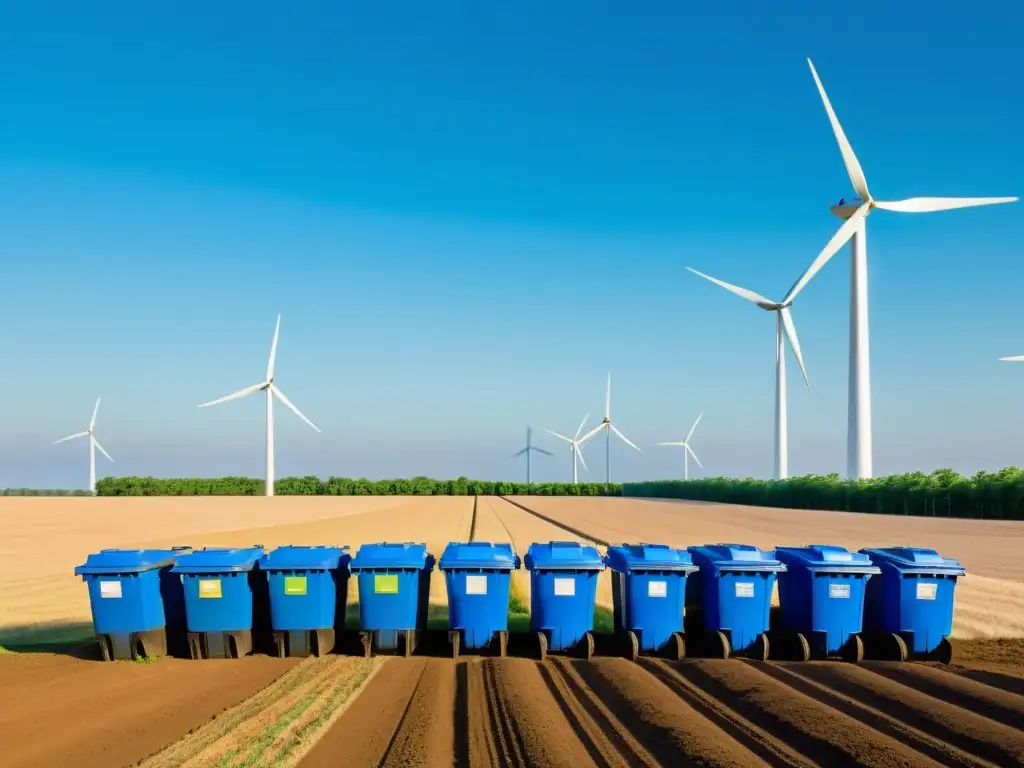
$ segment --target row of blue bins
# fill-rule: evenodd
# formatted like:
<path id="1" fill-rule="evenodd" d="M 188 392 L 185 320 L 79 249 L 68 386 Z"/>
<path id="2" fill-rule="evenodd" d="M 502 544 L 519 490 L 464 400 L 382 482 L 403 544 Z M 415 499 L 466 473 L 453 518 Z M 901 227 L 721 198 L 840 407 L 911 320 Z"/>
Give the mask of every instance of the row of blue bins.
<path id="1" fill-rule="evenodd" d="M 762 550 L 748 545 L 715 544 L 678 549 L 656 544 L 611 546 L 606 555 L 576 542 L 533 543 L 522 561 L 531 574 L 530 624 L 540 658 L 551 652 L 571 652 L 588 659 L 595 651 L 594 613 L 598 574 L 607 567 L 612 571 L 614 634 L 622 654 L 635 659 L 641 653 L 684 658 L 688 637 L 702 655 L 800 659 L 838 657 L 859 662 L 869 642 L 871 655 L 902 660 L 912 656 L 950 661 L 954 588 L 964 568 L 928 549 L 902 547 L 853 551 L 827 544 Z M 382 543 L 363 545 L 353 559 L 347 547 L 280 547 L 268 553 L 260 546 L 239 549 L 103 550 L 75 570 L 89 586 L 95 629 L 104 659 L 160 656 L 178 647 L 193 658 L 240 657 L 254 651 L 254 636 L 266 635 L 279 656 L 321 655 L 333 651 L 344 624 L 349 573 L 358 577 L 360 639 L 364 655 L 380 651 L 413 654 L 427 625 L 429 581 L 436 562 L 423 543 Z M 521 563 L 510 544 L 452 543 L 447 546 L 438 565 L 445 574 L 449 600 L 449 644 L 454 657 L 467 650 L 507 654 L 510 575 Z M 771 598 L 778 581 L 780 609 L 772 619 Z"/>

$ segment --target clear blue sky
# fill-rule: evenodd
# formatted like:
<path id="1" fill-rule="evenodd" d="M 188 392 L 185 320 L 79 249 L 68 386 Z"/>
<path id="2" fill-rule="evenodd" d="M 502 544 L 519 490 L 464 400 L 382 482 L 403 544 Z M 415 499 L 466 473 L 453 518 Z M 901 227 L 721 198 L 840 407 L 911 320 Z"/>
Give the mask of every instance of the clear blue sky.
<path id="1" fill-rule="evenodd" d="M 571 432 L 586 411 L 599 420 L 607 370 L 613 373 L 613 419 L 646 453 L 613 446 L 615 480 L 675 474 L 682 455 L 653 443 L 680 438 L 703 410 L 694 445 L 709 474 L 769 475 L 772 467 L 773 317 L 684 271 L 688 265 L 779 299 L 838 226 L 827 205 L 852 191 L 804 57 L 812 56 L 877 197 L 1024 195 L 1024 66 L 1019 52 L 1024 6 L 1008 2 L 867 2 L 858 7 L 816 2 L 624 3 L 74 2 L 6 3 L 0 10 L 0 362 L 0 486 L 83 486 L 87 478 L 85 441 L 51 447 L 52 440 L 85 427 L 96 395 L 104 396 L 96 433 L 118 464 L 99 458 L 100 474 L 263 474 L 263 411 L 259 398 L 199 411 L 195 405 L 261 379 L 277 312 L 283 314 L 277 383 L 324 431 L 320 435 L 278 407 L 278 470 L 283 474 L 519 478 L 523 465 L 512 459 L 530 422 L 544 447 L 561 448 L 542 428 Z M 995 359 L 1024 352 L 1024 206 L 1014 205 L 914 216 L 875 212 L 870 221 L 871 316 L 876 472 L 952 466 L 964 472 L 1024 462 L 1024 369 Z M 816 396 L 810 399 L 790 358 L 791 472 L 844 471 L 848 337 L 848 256 L 845 250 L 802 294 L 793 310 Z M 569 454 L 534 463 L 535 479 L 566 479 Z M 587 445 L 591 479 L 604 477 L 603 443 Z"/>

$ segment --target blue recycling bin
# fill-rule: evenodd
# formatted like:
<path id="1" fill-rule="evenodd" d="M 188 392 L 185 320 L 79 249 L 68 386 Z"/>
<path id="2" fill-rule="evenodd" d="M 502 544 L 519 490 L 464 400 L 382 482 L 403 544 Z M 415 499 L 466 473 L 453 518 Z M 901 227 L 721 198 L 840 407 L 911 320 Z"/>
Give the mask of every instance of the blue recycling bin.
<path id="1" fill-rule="evenodd" d="M 320 656 L 331 652 L 335 647 L 338 630 L 344 627 L 350 554 L 348 547 L 322 546 L 281 546 L 263 556 L 259 563 L 268 580 L 271 622 L 274 646 L 279 657 L 295 657 Z"/>
<path id="2" fill-rule="evenodd" d="M 449 609 L 449 639 L 454 659 L 459 656 L 461 648 L 479 650 L 495 646 L 497 656 L 506 656 L 508 637 L 508 616 L 511 572 L 519 568 L 520 561 L 511 544 L 483 542 L 450 542 L 443 552 L 438 567 L 445 575 Z"/>
<path id="3" fill-rule="evenodd" d="M 904 660 L 910 656 L 923 657 L 946 663 L 952 661 L 952 647 L 948 639 L 952 631 L 955 586 L 958 578 L 966 575 L 966 571 L 958 561 L 942 557 L 933 549 L 909 547 L 861 549 L 881 571 L 881 575 L 869 582 L 866 596 L 865 613 L 865 632 L 873 634 L 876 640 L 891 639 L 888 656 Z"/>
<path id="4" fill-rule="evenodd" d="M 786 565 L 778 561 L 773 550 L 762 550 L 751 545 L 723 543 L 688 547 L 692 560 L 699 568 L 686 582 L 686 616 L 689 634 L 691 630 L 703 640 L 706 654 L 726 658 L 732 655 L 743 655 L 763 660 L 767 659 L 770 651 L 768 635 L 771 600 L 778 574 L 786 571 Z"/>
<path id="5" fill-rule="evenodd" d="M 861 636 L 866 588 L 872 576 L 881 573 L 867 555 L 831 545 L 810 545 L 803 547 L 777 547 L 775 557 L 788 567 L 778 578 L 782 630 L 779 636 L 787 646 L 787 655 L 797 660 L 838 656 L 853 662 L 862 661 L 864 654 L 864 645 Z"/>
<path id="6" fill-rule="evenodd" d="M 167 654 L 169 646 L 175 645 L 174 633 L 181 631 L 180 608 L 183 601 L 181 581 L 170 571 L 181 548 L 171 549 L 104 549 L 88 556 L 85 563 L 74 568 L 75 575 L 81 576 L 89 591 L 94 629 L 103 659 L 108 661 L 136 658 L 153 658 Z"/>
<path id="7" fill-rule="evenodd" d="M 401 646 L 405 656 L 412 655 L 426 626 L 429 596 L 430 578 L 435 562 L 423 543 L 383 543 L 363 544 L 349 566 L 358 579 L 361 638 L 365 655 L 369 656 L 375 651 L 396 651 Z"/>
<path id="8" fill-rule="evenodd" d="M 544 658 L 549 650 L 556 652 L 575 650 L 585 658 L 591 658 L 594 648 L 593 627 L 598 574 L 605 568 L 605 560 L 595 548 L 571 540 L 531 544 L 524 559 L 525 566 L 531 573 L 531 631 L 537 635 L 540 658 Z"/>
<path id="9" fill-rule="evenodd" d="M 253 628 L 260 628 L 255 618 L 258 612 L 256 604 L 265 601 L 266 581 L 258 563 L 265 553 L 261 545 L 245 548 L 203 548 L 178 557 L 172 571 L 180 575 L 183 583 L 190 655 L 193 659 L 216 658 L 239 658 L 253 652 Z"/>
<path id="10" fill-rule="evenodd" d="M 606 559 L 611 571 L 615 630 L 626 656 L 635 660 L 640 652 L 661 653 L 678 660 L 685 657 L 684 617 L 686 577 L 697 570 L 688 551 L 659 544 L 642 543 L 608 547 Z"/>

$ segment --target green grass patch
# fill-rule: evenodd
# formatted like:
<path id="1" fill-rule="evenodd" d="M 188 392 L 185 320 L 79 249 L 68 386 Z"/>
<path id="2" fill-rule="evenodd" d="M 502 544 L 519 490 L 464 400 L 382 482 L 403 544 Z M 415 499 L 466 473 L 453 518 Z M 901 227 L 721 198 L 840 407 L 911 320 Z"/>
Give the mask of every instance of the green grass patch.
<path id="1" fill-rule="evenodd" d="M 594 615 L 594 632 L 600 634 L 614 634 L 614 615 L 612 609 L 601 606 L 595 606 Z"/>
<path id="2" fill-rule="evenodd" d="M 0 655 L 9 654 L 13 653 L 14 652 L 1 645 L 0 646 Z"/>

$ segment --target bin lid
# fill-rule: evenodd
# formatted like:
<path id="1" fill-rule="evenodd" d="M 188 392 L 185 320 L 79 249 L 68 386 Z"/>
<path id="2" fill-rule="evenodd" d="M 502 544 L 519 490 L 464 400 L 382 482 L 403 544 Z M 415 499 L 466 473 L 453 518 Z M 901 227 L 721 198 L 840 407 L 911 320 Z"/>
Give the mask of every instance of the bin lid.
<path id="1" fill-rule="evenodd" d="M 426 544 L 409 542 L 399 543 L 382 542 L 361 545 L 350 565 L 351 571 L 378 569 L 404 569 L 429 570 L 433 568 L 433 559 L 427 552 Z"/>
<path id="2" fill-rule="evenodd" d="M 264 553 L 262 546 L 254 546 L 246 548 L 213 548 L 209 547 L 179 555 L 172 571 L 178 573 L 216 573 L 249 571 L 256 567 L 257 563 Z"/>
<path id="3" fill-rule="evenodd" d="M 599 571 L 605 568 L 605 560 L 595 547 L 582 545 L 575 541 L 552 541 L 545 543 L 535 543 L 531 544 L 524 559 L 525 569 L 532 570 L 592 570 Z"/>
<path id="4" fill-rule="evenodd" d="M 762 550 L 752 545 L 728 543 L 719 543 L 700 546 L 692 546 L 687 548 L 695 560 L 707 562 L 719 570 L 726 571 L 768 571 L 783 572 L 788 568 L 776 558 L 774 550 Z"/>
<path id="5" fill-rule="evenodd" d="M 864 548 L 859 551 L 868 555 L 873 562 L 877 564 L 881 561 L 894 565 L 900 572 L 915 573 L 930 573 L 963 576 L 967 572 L 958 561 L 940 556 L 935 550 L 926 548 L 906 547 L 889 547 L 887 548 Z"/>
<path id="6" fill-rule="evenodd" d="M 672 548 L 667 545 L 642 543 L 640 544 L 625 544 L 609 547 L 607 551 L 607 562 L 610 568 L 619 572 L 638 571 L 683 571 L 687 573 L 699 570 L 694 564 L 688 550 Z"/>
<path id="7" fill-rule="evenodd" d="M 276 548 L 263 556 L 260 561 L 260 567 L 266 570 L 333 570 L 338 568 L 343 559 L 348 559 L 349 547 L 325 546 L 300 546 L 287 545 Z"/>
<path id="8" fill-rule="evenodd" d="M 777 558 L 786 563 L 812 571 L 869 574 L 878 574 L 881 570 L 872 563 L 869 556 L 860 552 L 852 552 L 841 546 L 812 544 L 801 547 L 777 547 L 775 551 Z"/>
<path id="9" fill-rule="evenodd" d="M 97 553 L 90 554 L 83 565 L 77 566 L 74 570 L 75 575 L 89 575 L 119 573 L 137 573 L 157 569 L 174 564 L 177 552 L 165 549 L 104 549 Z"/>
<path id="10" fill-rule="evenodd" d="M 464 568 L 474 568 L 511 571 L 520 568 L 520 559 L 510 543 L 474 542 L 450 542 L 442 554 L 439 565 L 440 570 Z"/>

